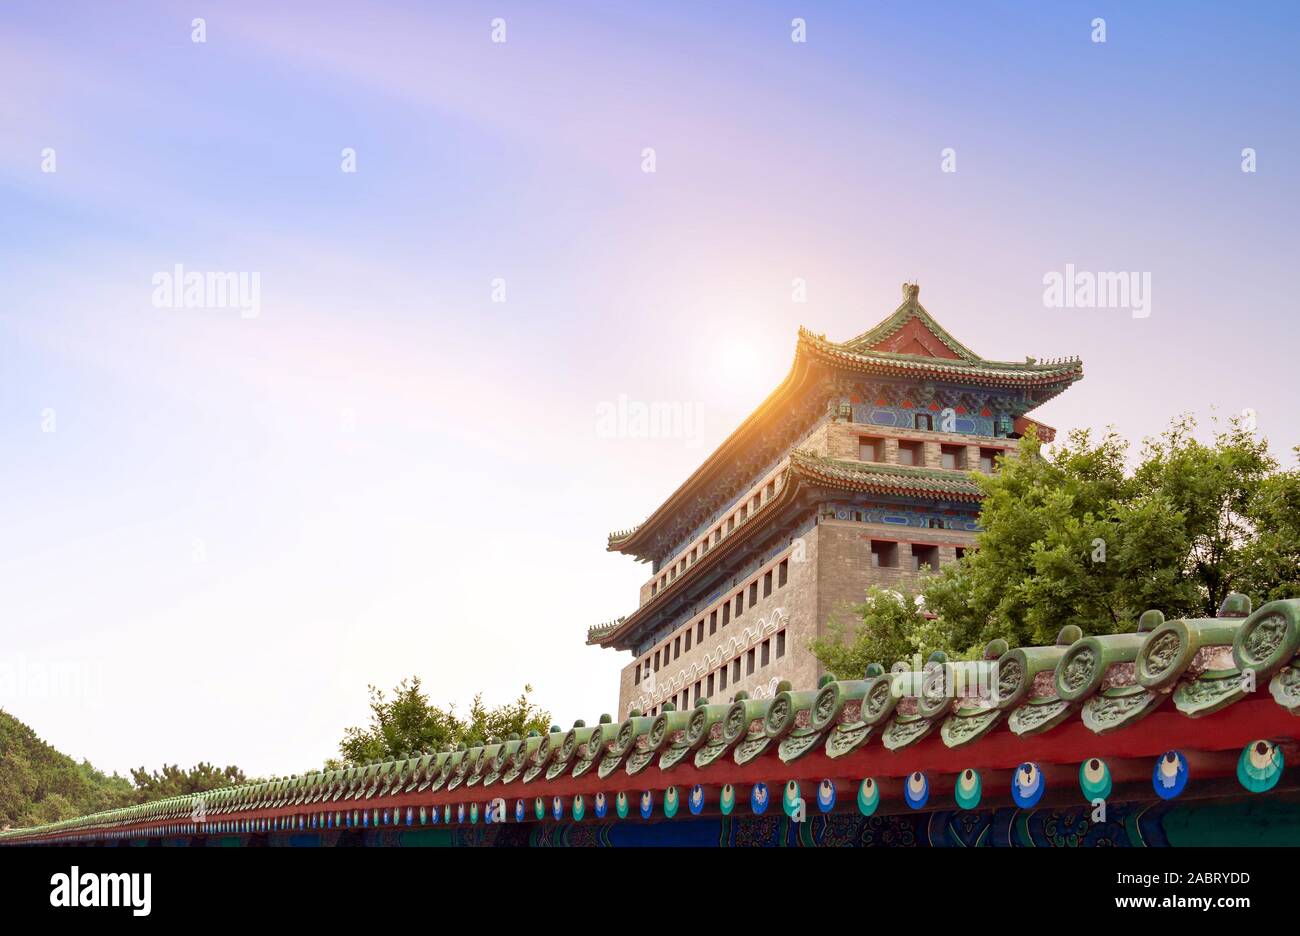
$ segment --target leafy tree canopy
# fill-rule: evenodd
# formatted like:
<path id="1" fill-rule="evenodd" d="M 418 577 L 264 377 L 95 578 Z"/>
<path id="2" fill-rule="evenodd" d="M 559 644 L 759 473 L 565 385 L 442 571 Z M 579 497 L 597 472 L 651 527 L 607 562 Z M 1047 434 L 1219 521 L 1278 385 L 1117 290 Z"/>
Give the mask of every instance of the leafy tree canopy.
<path id="1" fill-rule="evenodd" d="M 149 772 L 143 767 L 131 769 L 132 779 L 137 791 L 138 802 L 144 802 L 180 795 L 205 792 L 217 788 L 250 782 L 243 771 L 233 765 L 220 768 L 206 762 L 201 762 L 189 770 L 182 770 L 176 765 L 164 765 L 161 771 Z"/>
<path id="2" fill-rule="evenodd" d="M 861 621 L 851 632 L 831 624 L 826 637 L 814 641 L 813 652 L 827 669 L 841 678 L 860 678 L 867 662 L 890 663 L 937 647 L 967 657 L 977 655 L 991 638 L 1005 638 L 1012 646 L 1051 643 L 1064 625 L 1076 624 L 1088 635 L 1130 631 L 1143 610 L 1154 607 L 1169 616 L 1212 616 L 1229 591 L 1244 591 L 1258 604 L 1274 598 L 1300 596 L 1300 470 L 1280 471 L 1265 442 L 1234 418 L 1207 443 L 1195 439 L 1196 422 L 1187 416 L 1174 420 L 1163 435 L 1144 444 L 1137 467 L 1127 469 L 1128 444 L 1112 430 L 1098 436 L 1080 429 L 1047 452 L 1032 432 L 1021 439 L 1017 458 L 1000 459 L 996 474 L 978 477 L 984 490 L 977 549 L 922 581 L 916 595 L 873 590 L 857 611 Z"/>
<path id="3" fill-rule="evenodd" d="M 96 769 L 87 761 L 78 762 L 58 751 L 40 738 L 33 729 L 4 711 L 0 711 L 0 827 L 23 827 L 54 822 L 77 816 L 246 781 L 243 772 L 232 766 L 220 770 L 209 764 L 200 764 L 188 771 L 167 764 L 160 772 L 148 772 L 143 767 L 131 771 L 134 782 L 117 774 L 109 776 Z"/>
<path id="4" fill-rule="evenodd" d="M 457 716 L 454 705 L 445 710 L 430 703 L 417 676 L 400 682 L 389 695 L 373 686 L 369 687 L 371 716 L 369 726 L 347 728 L 339 747 L 343 764 L 355 764 L 403 756 L 409 752 L 446 750 L 461 743 L 470 746 L 504 740 L 511 734 L 526 735 L 531 728 L 544 733 L 551 724 L 551 714 L 536 707 L 529 698 L 533 688 L 527 684 L 514 703 L 494 708 L 485 707 L 480 694 L 475 696 L 466 717 Z"/>

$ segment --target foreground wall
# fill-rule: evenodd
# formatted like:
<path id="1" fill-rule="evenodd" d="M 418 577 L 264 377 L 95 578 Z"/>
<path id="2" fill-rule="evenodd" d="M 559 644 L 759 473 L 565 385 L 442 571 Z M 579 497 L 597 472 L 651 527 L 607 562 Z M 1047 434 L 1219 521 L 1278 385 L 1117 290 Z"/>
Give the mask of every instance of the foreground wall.
<path id="1" fill-rule="evenodd" d="M 954 810 L 871 817 L 850 814 L 816 815 L 799 824 L 781 815 L 686 818 L 660 821 L 556 822 L 478 826 L 408 827 L 337 831 L 182 837 L 113 843 L 119 846 L 196 847 L 751 847 L 1033 847 L 1300 846 L 1300 793 L 1270 798 L 1231 798 L 1214 802 L 1139 802 L 1110 804 L 1106 822 L 1092 823 L 1089 807 L 1024 810 L 1009 808 L 971 812 Z"/>

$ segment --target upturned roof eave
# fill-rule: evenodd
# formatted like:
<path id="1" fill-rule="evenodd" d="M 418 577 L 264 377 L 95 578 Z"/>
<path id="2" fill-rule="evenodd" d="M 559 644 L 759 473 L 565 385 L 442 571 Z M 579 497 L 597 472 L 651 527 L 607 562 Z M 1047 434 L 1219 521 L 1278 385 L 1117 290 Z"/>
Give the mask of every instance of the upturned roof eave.
<path id="1" fill-rule="evenodd" d="M 649 555 L 638 551 L 653 530 L 673 513 L 677 506 L 695 486 L 725 463 L 725 454 L 743 444 L 749 434 L 787 397 L 793 393 L 807 375 L 808 360 L 802 353 L 802 341 L 796 345 L 795 357 L 786 378 L 759 405 L 677 489 L 643 522 L 630 530 L 613 533 L 608 538 L 607 551 L 633 555 L 642 561 L 648 561 Z"/>
<path id="2" fill-rule="evenodd" d="M 795 450 L 791 455 L 780 491 L 774 499 L 765 504 L 735 531 L 648 601 L 607 631 L 590 633 L 587 644 L 616 649 L 630 649 L 630 637 L 686 586 L 766 527 L 785 505 L 793 502 L 803 488 L 809 485 L 830 489 L 913 497 L 936 500 L 978 502 L 983 496 L 977 482 L 966 472 L 956 472 L 950 480 L 943 470 L 872 465 L 823 458 Z"/>
<path id="3" fill-rule="evenodd" d="M 920 356 L 856 351 L 826 339 L 800 327 L 794 362 L 787 377 L 731 435 L 644 521 L 630 530 L 613 533 L 608 538 L 607 551 L 632 555 L 642 561 L 649 561 L 648 540 L 660 525 L 671 516 L 694 488 L 726 462 L 726 458 L 783 399 L 794 393 L 806 377 L 813 359 L 838 368 L 847 366 L 860 372 L 898 378 L 930 376 L 940 380 L 969 381 L 982 385 L 1028 388 L 1051 391 L 1037 399 L 1023 412 L 1029 412 L 1056 396 L 1082 377 L 1082 362 L 1074 359 L 1054 365 L 986 361 L 972 355 L 973 361 L 957 362 Z"/>

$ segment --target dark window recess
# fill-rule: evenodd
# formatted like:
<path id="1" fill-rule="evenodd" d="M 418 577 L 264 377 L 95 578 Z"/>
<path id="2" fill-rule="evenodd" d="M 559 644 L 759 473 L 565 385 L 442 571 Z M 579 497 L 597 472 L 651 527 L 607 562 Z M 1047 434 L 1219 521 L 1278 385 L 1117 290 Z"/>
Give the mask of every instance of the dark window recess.
<path id="1" fill-rule="evenodd" d="M 886 541 L 876 541 L 871 542 L 872 567 L 879 568 L 897 568 L 899 564 L 897 543 Z"/>
<path id="2" fill-rule="evenodd" d="M 884 440 L 880 438 L 868 437 L 859 437 L 859 460 L 870 462 L 884 462 Z"/>
<path id="3" fill-rule="evenodd" d="M 758 584 L 756 580 L 755 582 L 750 584 L 749 589 L 749 595 L 748 602 L 751 607 L 758 602 Z"/>
<path id="4" fill-rule="evenodd" d="M 692 630 L 688 628 L 685 632 L 684 650 L 688 652 L 691 648 L 693 635 Z"/>
<path id="5" fill-rule="evenodd" d="M 639 685 L 641 678 L 641 666 L 639 662 L 636 666 L 634 676 L 634 685 Z"/>
<path id="6" fill-rule="evenodd" d="M 964 447 L 958 446 L 944 445 L 941 449 L 941 467 L 945 469 L 957 469 L 964 468 L 965 455 L 965 451 Z"/>
<path id="7" fill-rule="evenodd" d="M 756 651 L 752 648 L 747 652 L 746 659 L 746 675 L 752 675 L 755 669 L 755 663 Z"/>
<path id="8" fill-rule="evenodd" d="M 712 635 L 716 633 L 717 629 L 717 611 L 715 610 L 710 614 L 709 625 L 709 634 Z"/>
<path id="9" fill-rule="evenodd" d="M 702 618 L 698 623 L 697 627 L 696 642 L 698 644 L 702 643 L 704 639 L 704 621 Z"/>
<path id="10" fill-rule="evenodd" d="M 990 474 L 995 471 L 997 451 L 993 449 L 980 449 L 980 462 L 979 471 Z"/>
<path id="11" fill-rule="evenodd" d="M 744 607 L 744 594 L 743 591 L 735 596 L 735 617 L 738 618 L 743 615 Z"/>
<path id="12" fill-rule="evenodd" d="M 786 559 L 781 561 L 778 567 L 778 588 L 785 586 L 787 582 L 788 564 L 788 559 Z"/>
<path id="13" fill-rule="evenodd" d="M 712 673 L 707 676 L 706 683 L 706 694 L 708 697 L 712 697 L 715 691 L 715 677 Z"/>
<path id="14" fill-rule="evenodd" d="M 761 645 L 760 666 L 765 667 L 769 665 L 771 647 L 770 648 L 770 640 L 764 640 Z"/>
<path id="15" fill-rule="evenodd" d="M 898 448 L 898 464 L 908 466 L 922 466 L 924 462 L 924 444 L 920 442 L 900 442 Z"/>
<path id="16" fill-rule="evenodd" d="M 769 571 L 765 573 L 763 581 L 763 597 L 769 597 L 772 591 L 773 574 L 770 569 Z"/>
<path id="17" fill-rule="evenodd" d="M 723 691 L 727 688 L 728 680 L 728 669 L 725 664 L 719 672 L 719 691 Z"/>
<path id="18" fill-rule="evenodd" d="M 724 627 L 728 625 L 730 621 L 730 616 L 731 604 L 728 602 L 722 606 L 722 626 Z"/>
<path id="19" fill-rule="evenodd" d="M 785 652 L 786 636 L 785 631 L 780 631 L 776 636 L 776 656 L 778 659 L 784 656 Z"/>
<path id="20" fill-rule="evenodd" d="M 939 550 L 937 546 L 912 544 L 913 569 L 917 571 L 928 569 L 935 571 L 939 570 Z"/>
<path id="21" fill-rule="evenodd" d="M 733 682 L 739 681 L 741 677 L 741 661 L 739 657 L 733 661 L 733 667 L 732 672 Z"/>
<path id="22" fill-rule="evenodd" d="M 918 413 L 914 415 L 914 428 L 918 430 L 932 431 L 933 424 L 931 415 Z"/>
<path id="23" fill-rule="evenodd" d="M 680 658 L 682 639 L 680 635 L 675 639 L 674 644 L 673 659 Z"/>

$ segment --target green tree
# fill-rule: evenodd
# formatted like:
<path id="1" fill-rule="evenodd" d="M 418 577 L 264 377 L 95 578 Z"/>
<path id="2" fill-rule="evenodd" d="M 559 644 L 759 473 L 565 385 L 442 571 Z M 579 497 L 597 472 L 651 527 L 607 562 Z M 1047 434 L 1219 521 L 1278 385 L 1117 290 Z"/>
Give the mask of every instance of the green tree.
<path id="1" fill-rule="evenodd" d="M 1248 587 L 1251 577 L 1247 570 L 1251 544 L 1255 541 L 1256 519 L 1253 513 L 1262 509 L 1261 490 L 1278 465 L 1268 452 L 1266 441 L 1253 435 L 1237 418 L 1230 420 L 1226 428 L 1216 431 L 1212 445 L 1195 439 L 1196 421 L 1188 415 L 1175 420 L 1158 439 L 1148 440 L 1134 478 L 1141 488 L 1167 497 L 1184 516 L 1183 533 L 1191 544 L 1179 567 L 1200 591 L 1196 612 L 1211 617 L 1229 592 Z"/>
<path id="2" fill-rule="evenodd" d="M 160 771 L 148 772 L 144 766 L 130 770 L 135 787 L 137 800 L 142 803 L 173 796 L 205 792 L 217 788 L 249 782 L 243 771 L 234 765 L 218 768 L 207 762 L 201 762 L 189 770 L 182 770 L 176 765 L 165 764 Z"/>
<path id="3" fill-rule="evenodd" d="M 79 763 L 45 743 L 30 727 L 0 709 L 0 828 L 25 826 L 54 821 L 135 802 L 135 791 L 126 779 L 118 775 L 107 776 L 86 762 Z"/>
<path id="4" fill-rule="evenodd" d="M 1063 625 L 1076 624 L 1089 633 L 1108 633 L 1130 629 L 1142 611 L 1153 606 L 1177 614 L 1193 607 L 1197 594 L 1180 571 L 1189 545 L 1179 507 L 1163 492 L 1146 489 L 1124 471 L 1128 445 L 1112 431 L 1096 438 L 1086 430 L 1074 431 L 1047 457 L 1032 432 L 1021 440 L 1018 457 L 1000 460 L 996 474 L 980 478 L 985 494 L 980 517 L 979 548 L 959 565 L 947 568 L 921 588 L 927 609 L 941 616 L 951 649 L 970 651 L 999 636 L 1014 644 L 1051 643 Z"/>
<path id="5" fill-rule="evenodd" d="M 1131 630 L 1142 611 L 1153 607 L 1170 616 L 1213 615 L 1228 591 L 1244 591 L 1257 602 L 1300 595 L 1300 471 L 1278 472 L 1265 443 L 1234 419 L 1207 444 L 1195 439 L 1196 422 L 1181 416 L 1160 437 L 1145 443 L 1139 465 L 1127 471 L 1128 444 L 1111 430 L 1099 436 L 1080 429 L 1046 454 L 1032 432 L 1021 440 L 1017 457 L 1000 460 L 996 474 L 978 477 L 984 492 L 977 550 L 925 579 L 919 587 L 922 608 L 909 595 L 886 601 L 874 592 L 860 609 L 861 622 L 851 634 L 832 625 L 827 638 L 814 642 L 813 653 L 835 675 L 859 674 L 866 662 L 890 663 L 895 657 L 936 647 L 967 657 L 978 654 L 989 639 L 1004 638 L 1012 645 L 1050 644 L 1063 626 L 1074 623 L 1089 635 Z"/>
<path id="6" fill-rule="evenodd" d="M 463 742 L 466 746 L 503 740 L 511 733 L 526 735 L 530 729 L 545 731 L 550 725 L 550 714 L 535 707 L 529 699 L 532 687 L 526 685 L 520 697 L 512 704 L 490 709 L 482 704 L 481 694 L 475 696 L 467 718 L 463 720 L 456 715 L 453 706 L 445 710 L 430 703 L 417 676 L 400 682 L 390 696 L 373 685 L 369 687 L 371 716 L 369 726 L 347 728 L 339 747 L 343 763 L 354 764 L 402 756 L 409 752 L 444 750 Z"/>
<path id="7" fill-rule="evenodd" d="M 827 634 L 812 641 L 812 651 L 823 666 L 839 680 L 862 679 L 868 663 L 880 663 L 887 669 L 896 661 L 905 660 L 910 663 L 917 654 L 924 659 L 933 647 L 927 646 L 931 622 L 927 618 L 916 594 L 877 587 L 869 589 L 866 601 L 855 609 L 862 622 L 851 631 L 836 620 L 829 623 Z"/>
<path id="8" fill-rule="evenodd" d="M 1292 469 L 1266 478 L 1258 486 L 1248 511 L 1254 528 L 1254 538 L 1240 549 L 1237 556 L 1239 562 L 1236 579 L 1244 591 L 1259 601 L 1300 597 L 1300 470 Z M 1300 458 L 1300 447 L 1296 447 L 1295 454 Z"/>

